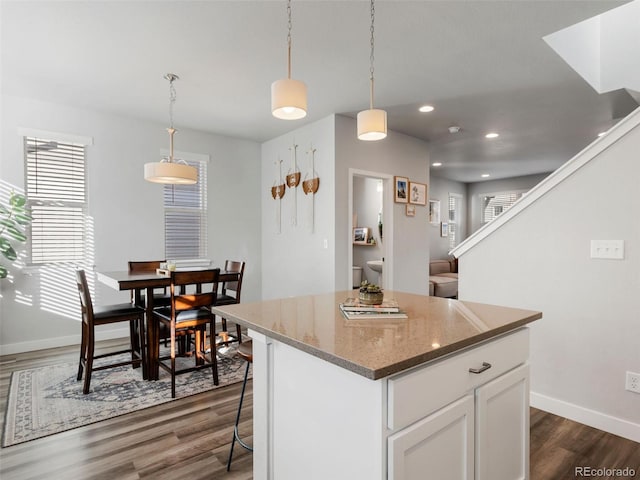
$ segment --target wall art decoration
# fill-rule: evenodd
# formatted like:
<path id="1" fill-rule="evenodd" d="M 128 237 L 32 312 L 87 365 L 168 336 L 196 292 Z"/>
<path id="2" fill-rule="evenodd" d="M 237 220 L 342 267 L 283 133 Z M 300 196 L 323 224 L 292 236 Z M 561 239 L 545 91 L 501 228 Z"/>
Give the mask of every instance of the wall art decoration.
<path id="1" fill-rule="evenodd" d="M 271 194 L 274 200 L 277 200 L 276 213 L 276 230 L 278 234 L 281 233 L 281 201 L 285 193 L 285 184 L 282 179 L 282 160 L 278 159 L 275 163 L 278 167 L 278 179 L 274 181 L 274 183 L 271 189 Z"/>
<path id="2" fill-rule="evenodd" d="M 427 189 L 427 185 L 422 183 L 414 182 L 409 182 L 409 203 L 417 205 L 426 205 Z"/>
<path id="3" fill-rule="evenodd" d="M 319 178 L 317 173 L 315 170 L 315 155 L 316 149 L 311 145 L 309 150 L 307 151 L 307 155 L 311 157 L 310 165 L 310 169 L 305 175 L 302 184 L 302 188 L 305 195 L 311 195 L 311 232 L 314 233 L 315 201 L 315 194 L 317 193 L 319 186 Z"/>
<path id="4" fill-rule="evenodd" d="M 436 225 L 440 224 L 440 200 L 429 200 L 429 209 L 428 213 L 429 219 L 429 223 Z"/>
<path id="5" fill-rule="evenodd" d="M 404 177 L 394 176 L 394 180 L 395 188 L 394 186 L 395 193 L 394 200 L 398 203 L 408 203 L 408 194 L 409 182 L 408 178 Z"/>
<path id="6" fill-rule="evenodd" d="M 301 174 L 297 166 L 297 145 L 294 140 L 293 145 L 289 149 L 291 152 L 291 165 L 286 176 L 286 184 L 293 192 L 291 215 L 291 225 L 297 226 L 297 187 L 300 182 Z"/>
<path id="7" fill-rule="evenodd" d="M 442 222 L 441 225 L 441 234 L 440 232 L 441 237 L 447 237 L 448 235 L 448 223 L 444 222 Z"/>
<path id="8" fill-rule="evenodd" d="M 407 204 L 406 207 L 406 215 L 411 217 L 415 216 L 416 210 L 416 209 L 415 205 L 411 204 Z"/>

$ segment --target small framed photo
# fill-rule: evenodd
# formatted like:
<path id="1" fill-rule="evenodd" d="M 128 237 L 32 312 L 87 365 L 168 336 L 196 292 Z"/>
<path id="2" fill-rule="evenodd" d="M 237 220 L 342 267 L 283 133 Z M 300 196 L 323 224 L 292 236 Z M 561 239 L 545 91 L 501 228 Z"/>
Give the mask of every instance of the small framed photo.
<path id="1" fill-rule="evenodd" d="M 400 203 L 408 203 L 408 196 L 409 182 L 408 178 L 404 177 L 394 176 L 395 190 L 395 202 Z"/>
<path id="2" fill-rule="evenodd" d="M 429 200 L 429 213 L 428 211 L 429 219 L 429 223 L 435 225 L 440 225 L 440 200 Z"/>
<path id="3" fill-rule="evenodd" d="M 441 225 L 441 229 L 440 236 L 443 237 L 447 237 L 448 235 L 448 223 L 444 222 L 442 222 Z"/>
<path id="4" fill-rule="evenodd" d="M 356 244 L 367 244 L 369 237 L 369 229 L 365 227 L 357 227 L 353 229 L 353 243 Z"/>
<path id="5" fill-rule="evenodd" d="M 409 203 L 417 205 L 426 205 L 427 184 L 425 184 L 414 182 L 409 182 Z"/>
<path id="6" fill-rule="evenodd" d="M 406 215 L 411 217 L 415 216 L 416 211 L 415 209 L 415 205 L 409 204 L 407 204 L 406 207 Z"/>

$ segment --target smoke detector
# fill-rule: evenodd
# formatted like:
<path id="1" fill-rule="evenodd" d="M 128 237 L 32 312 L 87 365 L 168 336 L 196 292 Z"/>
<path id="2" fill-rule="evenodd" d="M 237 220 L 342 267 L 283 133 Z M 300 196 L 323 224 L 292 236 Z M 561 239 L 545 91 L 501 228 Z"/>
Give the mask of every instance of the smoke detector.
<path id="1" fill-rule="evenodd" d="M 448 129 L 451 134 L 455 134 L 460 132 L 461 128 L 462 127 L 456 126 L 450 126 Z"/>

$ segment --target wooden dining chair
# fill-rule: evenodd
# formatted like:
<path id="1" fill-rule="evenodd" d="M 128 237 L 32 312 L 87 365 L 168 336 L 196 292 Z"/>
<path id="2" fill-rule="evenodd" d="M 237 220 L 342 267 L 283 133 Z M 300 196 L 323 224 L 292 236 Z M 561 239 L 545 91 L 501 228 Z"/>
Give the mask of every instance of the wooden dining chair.
<path id="1" fill-rule="evenodd" d="M 78 381 L 82 379 L 84 370 L 84 377 L 83 394 L 89 394 L 92 372 L 96 371 L 130 364 L 134 367 L 143 366 L 143 371 L 146 371 L 145 357 L 144 326 L 144 309 L 128 303 L 94 307 L 92 301 L 84 270 L 77 270 L 76 275 L 77 284 L 80 300 L 82 319 L 82 332 L 79 364 L 77 377 Z M 95 326 L 110 324 L 118 322 L 129 322 L 130 334 L 130 345 L 129 349 L 95 355 Z M 99 366 L 94 366 L 94 360 L 125 353 L 131 353 L 130 359 Z"/>
<path id="2" fill-rule="evenodd" d="M 244 261 L 238 261 L 226 260 L 224 268 L 224 271 L 238 273 L 238 280 L 221 282 L 220 290 L 216 302 L 216 306 L 229 305 L 240 303 L 241 293 L 245 263 Z M 236 324 L 236 334 L 234 338 L 238 343 L 242 343 L 242 334 L 240 325 Z M 223 317 L 221 321 L 223 331 L 228 333 L 227 326 L 227 319 Z M 222 343 L 229 344 L 229 339 L 222 339 Z M 215 338 L 214 334 L 211 338 Z"/>
<path id="3" fill-rule="evenodd" d="M 159 366 L 171 374 L 171 394 L 174 399 L 176 389 L 175 385 L 176 375 L 210 367 L 212 371 L 214 385 L 218 385 L 217 354 L 214 341 L 209 350 L 209 356 L 207 360 L 206 333 L 208 324 L 211 332 L 215 332 L 214 322 L 215 316 L 210 309 L 216 302 L 220 269 L 197 271 L 171 272 L 170 295 L 170 306 L 157 309 L 153 312 L 154 320 L 167 327 L 170 333 L 170 350 L 168 355 L 160 355 L 158 359 Z M 195 336 L 195 343 L 193 355 L 195 362 L 195 366 L 178 369 L 176 365 L 176 349 L 178 336 L 186 332 Z"/>
<path id="4" fill-rule="evenodd" d="M 130 273 L 155 273 L 156 271 L 165 260 L 159 260 L 155 261 L 128 261 L 128 269 Z M 162 287 L 154 290 L 153 305 L 156 307 L 168 306 L 170 303 L 170 296 L 168 293 L 166 288 Z M 133 304 L 143 307 L 145 306 L 145 302 L 142 291 L 138 289 L 131 291 L 131 299 Z"/>

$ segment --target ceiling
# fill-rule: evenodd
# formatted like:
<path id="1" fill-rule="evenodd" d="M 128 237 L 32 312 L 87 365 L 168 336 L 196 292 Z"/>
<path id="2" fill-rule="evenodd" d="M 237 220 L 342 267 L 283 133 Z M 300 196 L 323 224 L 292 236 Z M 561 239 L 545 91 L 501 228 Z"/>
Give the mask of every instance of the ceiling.
<path id="1" fill-rule="evenodd" d="M 162 78 L 168 71 L 179 75 L 174 113 L 174 125 L 262 142 L 336 112 L 351 116 L 368 107 L 369 41 L 369 3 L 365 1 L 293 1 L 293 76 L 308 85 L 308 117 L 294 122 L 278 120 L 270 115 L 270 83 L 286 76 L 286 1 L 41 1 L 1 1 L 2 92 L 168 124 L 168 83 Z M 376 1 L 375 46 L 376 107 L 387 109 L 389 128 L 430 142 L 431 162 L 443 162 L 436 175 L 464 182 L 480 181 L 484 172 L 493 179 L 552 171 L 638 105 L 625 90 L 599 95 L 544 42 L 541 37 L 621 5 L 627 1 L 564 0 L 556 1 L 406 1 L 380 0 Z M 425 102 L 436 107 L 433 113 L 421 114 L 416 109 Z M 501 133 L 497 139 L 487 140 L 483 135 L 491 130 Z M 453 124 L 462 128 L 456 135 L 447 131 Z"/>

